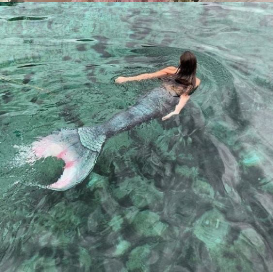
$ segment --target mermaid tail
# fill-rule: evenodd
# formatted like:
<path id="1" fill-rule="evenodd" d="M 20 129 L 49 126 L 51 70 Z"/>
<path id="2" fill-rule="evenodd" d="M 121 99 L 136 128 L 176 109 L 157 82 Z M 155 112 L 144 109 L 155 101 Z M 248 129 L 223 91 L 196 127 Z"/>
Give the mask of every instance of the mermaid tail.
<path id="1" fill-rule="evenodd" d="M 116 114 L 108 121 L 101 125 L 93 127 L 85 127 L 74 130 L 62 130 L 40 139 L 32 144 L 32 150 L 38 159 L 50 156 L 56 157 L 63 160 L 65 163 L 64 171 L 61 177 L 54 183 L 46 187 L 49 189 L 63 191 L 68 189 L 79 183 L 91 172 L 100 153 L 103 145 L 106 139 L 120 132 L 128 130 L 139 124 L 161 116 L 169 112 L 178 103 L 179 98 L 173 96 L 165 90 L 161 88 L 157 88 L 138 99 L 137 104 L 128 108 L 127 110 Z"/>
<path id="2" fill-rule="evenodd" d="M 46 186 L 46 188 L 53 190 L 63 191 L 69 189 L 79 183 L 92 171 L 105 139 L 102 134 L 98 139 L 94 145 L 94 147 L 92 150 L 85 147 L 81 142 L 78 130 L 61 130 L 60 132 L 56 132 L 48 136 L 42 138 L 32 144 L 32 149 L 37 159 L 49 157 L 49 156 L 56 157 L 63 160 L 65 163 L 64 171 L 61 177 L 54 183 L 50 185 Z"/>

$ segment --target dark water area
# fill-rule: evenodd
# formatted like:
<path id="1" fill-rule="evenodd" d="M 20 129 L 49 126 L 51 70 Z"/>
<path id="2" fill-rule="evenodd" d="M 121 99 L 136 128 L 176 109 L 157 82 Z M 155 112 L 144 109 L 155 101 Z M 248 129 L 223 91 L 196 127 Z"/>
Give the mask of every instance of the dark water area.
<path id="1" fill-rule="evenodd" d="M 163 271 L 178 272 L 273 271 L 273 183 L 272 170 L 273 146 L 272 66 L 273 5 L 268 3 L 194 3 L 177 4 L 173 3 L 79 3 L 75 5 L 67 3 L 18 3 L 13 6 L 0 6 L 0 52 L 0 182 L 1 186 L 0 211 L 0 271 Z M 27 147 L 38 137 L 46 136 L 55 130 L 102 124 L 116 113 L 125 110 L 136 102 L 137 98 L 162 84 L 159 80 L 132 82 L 120 85 L 114 83 L 114 79 L 121 75 L 128 76 L 157 70 L 171 65 L 177 67 L 180 55 L 185 49 L 196 53 L 198 64 L 197 75 L 203 82 L 178 117 L 164 121 L 156 119 L 110 138 L 106 143 L 91 174 L 79 185 L 65 192 L 50 191 L 36 186 L 55 182 L 62 173 L 63 162 L 52 157 L 29 164 L 24 156 Z"/>

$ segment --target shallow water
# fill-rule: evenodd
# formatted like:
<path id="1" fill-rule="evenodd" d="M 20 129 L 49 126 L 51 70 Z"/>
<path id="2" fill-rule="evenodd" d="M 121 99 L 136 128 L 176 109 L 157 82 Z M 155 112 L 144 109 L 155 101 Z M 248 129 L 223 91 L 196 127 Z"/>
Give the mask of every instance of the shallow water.
<path id="1" fill-rule="evenodd" d="M 269 3 L 197 3 L 193 4 L 139 3 L 81 3 L 74 5 L 67 3 L 21 3 L 14 6 L 0 8 L 1 53 L 0 58 L 1 75 L 0 108 L 0 166 L 1 200 L 0 271 L 185 271 L 273 271 L 273 233 L 273 183 L 272 179 L 273 137 L 272 75 L 273 5 Z M 157 80 L 116 85 L 113 80 L 120 75 L 132 75 L 156 70 L 169 65 L 177 65 L 179 55 L 186 49 L 192 50 L 198 57 L 198 76 L 203 83 L 178 117 L 164 122 L 155 120 L 118 135 L 108 140 L 91 175 L 80 185 L 65 192 L 55 192 L 37 188 L 34 185 L 52 183 L 61 175 L 62 163 L 53 159 L 26 164 L 23 150 L 38 137 L 47 135 L 60 128 L 72 128 L 103 123 L 114 114 L 134 104 L 138 96 L 159 85 Z"/>

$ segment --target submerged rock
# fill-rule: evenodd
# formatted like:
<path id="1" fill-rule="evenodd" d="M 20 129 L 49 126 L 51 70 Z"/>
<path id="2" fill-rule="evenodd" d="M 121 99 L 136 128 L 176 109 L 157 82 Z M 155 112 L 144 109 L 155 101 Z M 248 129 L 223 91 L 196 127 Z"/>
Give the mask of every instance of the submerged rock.
<path id="1" fill-rule="evenodd" d="M 114 253 L 114 256 L 120 256 L 124 255 L 125 251 L 126 253 L 129 248 L 130 248 L 131 244 L 131 243 L 125 240 L 119 240 L 121 241 L 117 244 L 116 249 Z"/>
<path id="2" fill-rule="evenodd" d="M 268 258 L 265 245 L 262 237 L 253 229 L 251 225 L 243 225 L 239 226 L 241 230 L 239 235 L 235 241 L 231 244 L 219 245 L 216 250 L 211 250 L 210 255 L 214 263 L 217 264 L 221 271 L 233 271 L 254 272 L 259 271 L 260 272 L 271 271 L 267 269 L 272 267 L 272 261 Z"/>
<path id="3" fill-rule="evenodd" d="M 162 237 L 167 229 L 168 225 L 160 221 L 160 219 L 159 215 L 153 212 L 146 210 L 147 211 L 140 212 L 136 215 L 133 221 L 133 225 L 137 232 L 141 235 L 146 236 L 144 237 L 155 236 Z"/>
<path id="4" fill-rule="evenodd" d="M 126 265 L 129 271 L 149 271 L 149 268 L 145 266 L 146 263 L 149 257 L 150 251 L 150 247 L 149 245 L 145 245 L 143 246 L 139 246 L 132 250 L 129 256 L 129 260 L 127 261 Z"/>
<path id="5" fill-rule="evenodd" d="M 208 248 L 212 250 L 216 250 L 220 245 L 225 243 L 225 238 L 228 233 L 229 229 L 229 226 L 224 217 L 218 210 L 214 209 L 209 211 L 204 214 L 195 222 L 194 227 L 194 233 L 197 238 L 204 242 L 207 247 Z"/>
<path id="6" fill-rule="evenodd" d="M 154 207 L 154 208 L 161 204 L 163 200 L 163 193 L 156 189 L 152 182 L 148 180 L 142 178 L 138 176 L 137 176 L 133 178 L 128 178 L 123 181 L 124 182 L 119 183 L 117 187 L 113 189 L 113 194 L 118 200 L 122 200 L 126 197 L 130 197 L 131 200 L 133 205 L 139 208 L 142 208 L 147 206 Z"/>
<path id="7" fill-rule="evenodd" d="M 200 179 L 197 179 L 193 182 L 192 187 L 194 192 L 198 195 L 211 198 L 211 199 L 214 198 L 215 193 L 211 185 L 207 182 Z"/>
<path id="8" fill-rule="evenodd" d="M 87 185 L 88 188 L 104 188 L 108 183 L 108 178 L 107 178 L 95 173 L 96 172 L 92 172 L 90 176 L 90 178 Z"/>

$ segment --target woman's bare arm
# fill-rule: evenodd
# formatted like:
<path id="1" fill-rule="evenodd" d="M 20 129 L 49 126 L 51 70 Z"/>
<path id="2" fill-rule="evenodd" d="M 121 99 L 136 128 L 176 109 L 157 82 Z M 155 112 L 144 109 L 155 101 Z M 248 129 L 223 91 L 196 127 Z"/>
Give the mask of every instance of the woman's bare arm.
<path id="1" fill-rule="evenodd" d="M 180 97 L 179 103 L 176 106 L 174 112 L 177 114 L 179 114 L 182 109 L 186 104 L 187 102 L 190 98 L 190 96 L 185 94 L 182 94 Z"/>
<path id="2" fill-rule="evenodd" d="M 114 81 L 117 83 L 123 83 L 129 81 L 133 81 L 138 80 L 136 81 L 147 79 L 157 78 L 162 77 L 169 75 L 175 74 L 175 73 L 177 69 L 176 67 L 170 66 L 158 71 L 151 73 L 146 73 L 135 76 L 129 77 L 119 77 Z"/>
<path id="3" fill-rule="evenodd" d="M 162 118 L 163 121 L 169 118 L 174 115 L 178 115 L 183 108 L 186 104 L 187 102 L 190 98 L 190 96 L 185 94 L 182 94 L 180 97 L 179 103 L 176 106 L 174 111 L 168 114 Z"/>

